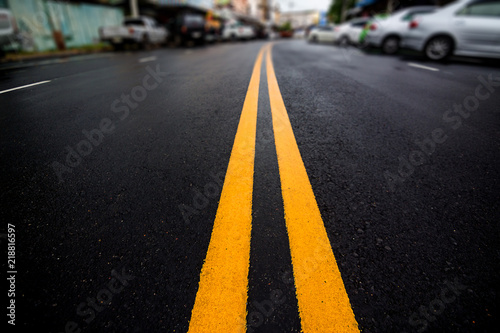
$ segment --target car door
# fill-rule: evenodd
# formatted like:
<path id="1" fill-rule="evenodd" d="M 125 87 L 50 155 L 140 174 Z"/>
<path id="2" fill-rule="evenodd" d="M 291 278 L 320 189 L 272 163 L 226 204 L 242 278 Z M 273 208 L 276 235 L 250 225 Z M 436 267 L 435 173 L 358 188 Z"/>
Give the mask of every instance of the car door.
<path id="1" fill-rule="evenodd" d="M 325 31 L 324 33 L 324 27 L 318 27 L 317 32 L 317 38 L 319 42 L 323 42 L 324 40 Z"/>
<path id="2" fill-rule="evenodd" d="M 160 27 L 156 21 L 152 19 L 151 21 L 152 29 L 154 33 L 155 37 L 155 42 L 157 43 L 162 42 L 163 34 L 163 32 Z"/>
<path id="3" fill-rule="evenodd" d="M 145 26 L 147 33 L 149 39 L 151 43 L 157 43 L 158 41 L 158 33 L 153 20 L 148 18 L 145 18 Z"/>
<path id="4" fill-rule="evenodd" d="M 333 42 L 333 27 L 331 26 L 325 26 L 324 28 L 323 26 L 321 31 L 322 37 L 321 41 L 326 42 Z"/>
<path id="5" fill-rule="evenodd" d="M 152 27 L 155 37 L 155 42 L 158 43 L 164 42 L 165 34 L 165 32 L 161 26 L 153 19 L 151 21 Z"/>
<path id="6" fill-rule="evenodd" d="M 452 21 L 452 27 L 455 32 L 457 40 L 457 49 L 469 52 L 494 53 L 500 53 L 500 1 L 496 0 L 478 0 L 468 4 L 454 14 Z"/>
<path id="7" fill-rule="evenodd" d="M 150 20 L 147 18 L 143 18 L 142 21 L 143 21 L 144 33 L 149 40 L 150 42 L 154 43 L 156 37 L 152 28 L 152 26 Z"/>

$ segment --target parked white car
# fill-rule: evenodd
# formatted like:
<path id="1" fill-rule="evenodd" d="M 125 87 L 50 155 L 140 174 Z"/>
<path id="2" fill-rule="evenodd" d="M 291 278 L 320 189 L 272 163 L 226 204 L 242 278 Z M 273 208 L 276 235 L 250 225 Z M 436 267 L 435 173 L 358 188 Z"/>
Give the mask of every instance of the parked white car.
<path id="1" fill-rule="evenodd" d="M 322 42 L 329 43 L 333 43 L 335 39 L 334 25 L 329 25 L 325 26 L 319 26 L 312 29 L 309 33 L 308 37 L 308 41 L 314 43 Z"/>
<path id="2" fill-rule="evenodd" d="M 452 55 L 485 57 L 490 58 L 500 58 L 500 0 L 460 0 L 446 6 L 432 14 L 417 17 L 410 22 L 408 31 L 404 35 L 400 46 L 422 52 L 428 58 L 434 60 L 442 60 Z"/>
<path id="3" fill-rule="evenodd" d="M 410 21 L 417 15 L 421 15 L 431 13 L 435 11 L 436 7 L 432 6 L 416 6 L 400 10 L 385 19 L 373 19 L 369 24 L 369 29 L 367 33 L 365 41 L 367 45 L 372 47 L 381 48 L 382 52 L 386 54 L 393 54 L 397 53 L 400 47 L 400 43 L 402 36 L 408 29 Z"/>
<path id="4" fill-rule="evenodd" d="M 247 40 L 255 38 L 255 34 L 254 30 L 251 26 L 245 25 L 238 21 L 230 21 L 225 24 L 222 33 L 222 40 Z"/>
<path id="5" fill-rule="evenodd" d="M 137 44 L 143 47 L 146 47 L 152 44 L 162 44 L 166 42 L 168 35 L 166 28 L 159 25 L 157 23 L 154 19 L 146 16 L 142 16 L 138 17 L 132 17 L 126 18 L 121 26 L 100 27 L 99 32 L 100 40 L 102 41 L 111 43 L 117 49 L 123 48 L 124 45 L 129 44 Z"/>
<path id="6" fill-rule="evenodd" d="M 358 44 L 361 33 L 364 27 L 370 20 L 370 18 L 356 18 L 339 25 L 334 28 L 334 42 L 341 45 Z"/>

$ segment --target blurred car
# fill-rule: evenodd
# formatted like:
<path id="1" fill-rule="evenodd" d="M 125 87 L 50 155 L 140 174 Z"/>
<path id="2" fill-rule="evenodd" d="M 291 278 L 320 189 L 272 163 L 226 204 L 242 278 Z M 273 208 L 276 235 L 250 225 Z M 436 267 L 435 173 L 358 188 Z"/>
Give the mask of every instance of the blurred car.
<path id="1" fill-rule="evenodd" d="M 334 42 L 335 38 L 335 34 L 334 32 L 335 26 L 333 25 L 329 25 L 325 26 L 319 26 L 312 28 L 308 35 L 308 41 L 313 43 L 324 42 L 330 43 Z"/>
<path id="2" fill-rule="evenodd" d="M 268 39 L 270 35 L 269 30 L 265 27 L 259 27 L 259 28 L 255 30 L 255 37 L 259 39 Z"/>
<path id="3" fill-rule="evenodd" d="M 334 32 L 333 40 L 336 44 L 343 45 L 348 45 L 352 44 L 353 45 L 358 44 L 360 37 L 362 31 L 364 27 L 370 20 L 370 18 L 356 18 L 341 24 L 335 27 Z"/>
<path id="4" fill-rule="evenodd" d="M 18 30 L 16 22 L 12 14 L 9 10 L 4 9 L 0 9 L 0 55 L 3 55 L 3 50 L 4 46 L 10 44 L 14 41 L 18 41 Z"/>
<path id="5" fill-rule="evenodd" d="M 294 36 L 294 31 L 292 30 L 283 30 L 279 32 L 279 36 L 282 38 L 290 38 Z"/>
<path id="6" fill-rule="evenodd" d="M 315 28 L 318 26 L 316 25 L 310 25 L 306 27 L 305 31 L 305 35 L 306 39 L 308 37 L 310 32 Z"/>
<path id="7" fill-rule="evenodd" d="M 500 58 L 500 0 L 460 0 L 444 7 L 434 13 L 422 16 L 418 16 L 410 22 L 408 31 L 404 35 L 400 46 L 422 52 L 428 58 L 434 60 L 443 60 L 452 55 L 473 56 L 492 58 Z"/>
<path id="8" fill-rule="evenodd" d="M 204 16 L 199 14 L 181 13 L 176 16 L 169 21 L 167 25 L 167 28 L 170 33 L 171 38 L 170 39 L 175 46 L 185 45 L 189 42 L 193 42 L 199 44 L 204 44 L 206 36 L 205 21 Z"/>
<path id="9" fill-rule="evenodd" d="M 255 32 L 251 26 L 245 25 L 238 21 L 230 21 L 225 24 L 222 33 L 222 40 L 249 40 L 255 38 Z"/>
<path id="10" fill-rule="evenodd" d="M 385 13 L 381 14 L 377 14 L 374 16 L 372 18 L 369 22 L 365 24 L 360 34 L 359 41 L 357 41 L 361 44 L 366 44 L 366 37 L 368 33 L 370 24 L 376 21 L 387 19 L 390 15 Z M 408 26 L 404 27 L 407 28 L 407 27 Z"/>
<path id="11" fill-rule="evenodd" d="M 305 30 L 306 29 L 302 29 L 298 28 L 300 29 L 295 29 L 294 32 L 293 36 L 296 38 L 305 38 L 306 35 Z"/>
<path id="12" fill-rule="evenodd" d="M 159 25 L 157 23 L 153 18 L 145 16 L 140 16 L 138 17 L 132 17 L 126 18 L 121 26 L 112 26 L 99 28 L 99 36 L 101 41 L 111 43 L 115 49 L 120 49 L 127 44 L 137 44 L 143 47 L 147 47 L 153 44 L 165 44 L 168 34 L 167 30 Z"/>
<path id="13" fill-rule="evenodd" d="M 397 11 L 392 15 L 384 19 L 385 18 L 376 17 L 367 24 L 367 33 L 364 41 L 367 46 L 381 48 L 382 52 L 386 54 L 394 54 L 398 52 L 401 38 L 408 28 L 408 23 L 417 15 L 427 14 L 435 11 L 436 7 L 432 6 L 416 6 Z"/>

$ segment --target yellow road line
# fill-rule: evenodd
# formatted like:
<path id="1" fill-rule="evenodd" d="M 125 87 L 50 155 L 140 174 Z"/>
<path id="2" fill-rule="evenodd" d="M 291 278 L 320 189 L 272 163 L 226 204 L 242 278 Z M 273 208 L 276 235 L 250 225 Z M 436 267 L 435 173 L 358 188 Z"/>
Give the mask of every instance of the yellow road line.
<path id="1" fill-rule="evenodd" d="M 242 111 L 230 158 L 206 258 L 200 276 L 199 286 L 189 325 L 189 332 L 220 332 L 229 333 L 246 331 L 246 326 L 248 279 L 252 214 L 252 203 L 256 126 L 259 88 L 262 59 L 266 45 L 260 51 L 255 63 Z"/>
<path id="2" fill-rule="evenodd" d="M 267 52 L 266 59 L 267 77 L 275 140 L 284 205 L 285 217 L 290 246 L 299 311 L 303 332 L 307 333 L 312 332 L 360 332 L 347 295 L 321 216 L 305 167 L 298 148 L 276 78 L 272 61 L 271 46 Z"/>

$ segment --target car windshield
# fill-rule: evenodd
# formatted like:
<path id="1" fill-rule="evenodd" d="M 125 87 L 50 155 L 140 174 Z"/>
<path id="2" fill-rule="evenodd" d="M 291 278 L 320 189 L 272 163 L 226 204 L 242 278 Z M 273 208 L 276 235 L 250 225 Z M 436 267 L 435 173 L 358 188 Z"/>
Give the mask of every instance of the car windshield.
<path id="1" fill-rule="evenodd" d="M 195 15 L 187 15 L 189 16 L 185 16 L 184 21 L 185 24 L 191 26 L 196 26 L 203 25 L 204 23 L 203 17 Z"/>
<path id="2" fill-rule="evenodd" d="M 132 19 L 130 20 L 126 20 L 124 23 L 125 26 L 135 25 L 138 26 L 144 26 L 144 22 L 142 20 L 136 19 Z"/>
<path id="3" fill-rule="evenodd" d="M 350 25 L 354 27 L 361 27 L 365 25 L 369 20 L 370 19 L 363 19 L 361 20 L 354 20 L 350 22 Z"/>
<path id="4" fill-rule="evenodd" d="M 429 14 L 434 12 L 434 10 L 433 9 L 430 9 L 426 10 L 414 11 L 409 13 L 402 18 L 403 21 L 411 21 L 415 16 L 420 15 L 424 15 Z"/>

